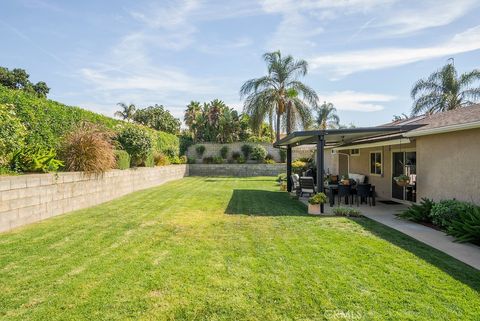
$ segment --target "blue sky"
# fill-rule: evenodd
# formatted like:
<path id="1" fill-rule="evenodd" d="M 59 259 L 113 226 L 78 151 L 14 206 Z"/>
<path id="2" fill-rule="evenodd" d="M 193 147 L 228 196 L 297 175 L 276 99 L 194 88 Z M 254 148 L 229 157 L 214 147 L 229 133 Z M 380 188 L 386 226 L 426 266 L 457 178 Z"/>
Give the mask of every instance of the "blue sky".
<path id="1" fill-rule="evenodd" d="M 44 80 L 51 87 L 50 98 L 112 116 L 118 102 L 134 103 L 141 107 L 157 103 L 165 106 L 176 116 L 182 118 L 185 105 L 192 100 L 207 101 L 218 98 L 241 111 L 242 105 L 237 91 L 246 79 L 262 76 L 266 70 L 260 55 L 267 51 L 278 50 L 309 61 L 310 71 L 304 81 L 318 92 L 321 100 L 331 101 L 337 107 L 342 123 L 353 123 L 358 126 L 374 125 L 390 121 L 394 114 L 408 113 L 411 105 L 409 90 L 414 82 L 444 65 L 449 57 L 454 57 L 457 69 L 462 72 L 480 68 L 480 0 L 435 1 L 373 0 L 327 0 L 323 1 L 279 0 L 208 1 L 204 0 L 166 1 L 103 1 L 5 0 L 0 3 L 0 65 L 10 68 L 19 67 L 28 70 L 32 81 Z"/>

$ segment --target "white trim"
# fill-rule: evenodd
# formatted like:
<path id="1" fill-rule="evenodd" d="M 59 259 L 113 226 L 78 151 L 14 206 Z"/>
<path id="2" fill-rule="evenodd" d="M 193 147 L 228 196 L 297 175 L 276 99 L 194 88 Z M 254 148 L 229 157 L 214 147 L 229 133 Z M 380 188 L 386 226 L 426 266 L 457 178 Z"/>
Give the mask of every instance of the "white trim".
<path id="1" fill-rule="evenodd" d="M 382 177 L 381 176 L 384 174 L 384 158 L 383 151 L 381 150 L 377 150 L 373 151 L 370 151 L 369 154 L 369 166 L 368 171 L 369 175 Z M 381 171 L 379 174 L 371 172 L 372 165 L 371 162 L 371 156 L 372 154 L 376 154 L 379 153 L 381 157 Z"/>
<path id="2" fill-rule="evenodd" d="M 474 122 L 451 125 L 440 127 L 430 129 L 426 129 L 422 130 L 421 128 L 417 130 L 411 131 L 403 134 L 404 137 L 414 137 L 428 135 L 446 133 L 456 131 L 480 128 L 480 121 L 476 121 Z"/>
<path id="3" fill-rule="evenodd" d="M 402 139 L 397 139 L 379 142 L 372 143 L 360 144 L 342 147 L 338 147 L 331 149 L 334 151 L 344 150 L 357 149 L 367 148 L 378 147 L 393 145 L 402 144 L 407 144 L 411 142 L 411 140 L 407 138 L 400 138 Z"/>
<path id="4" fill-rule="evenodd" d="M 360 148 L 350 148 L 349 150 L 350 156 L 355 157 L 360 156 L 361 152 L 360 153 Z M 353 150 L 357 150 L 359 152 L 354 154 L 352 152 Z"/>

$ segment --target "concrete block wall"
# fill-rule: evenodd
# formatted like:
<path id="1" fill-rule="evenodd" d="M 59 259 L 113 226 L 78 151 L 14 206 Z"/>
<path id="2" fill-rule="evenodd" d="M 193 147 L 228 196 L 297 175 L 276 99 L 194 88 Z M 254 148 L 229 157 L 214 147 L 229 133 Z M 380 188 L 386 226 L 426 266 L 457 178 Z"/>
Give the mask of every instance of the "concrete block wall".
<path id="1" fill-rule="evenodd" d="M 196 145 L 189 146 L 187 152 L 187 156 L 193 158 L 197 158 L 198 156 L 195 149 L 197 145 L 204 145 L 206 149 L 202 157 L 207 157 L 220 156 L 220 149 L 224 146 L 229 146 L 228 158 L 231 158 L 231 154 L 234 152 L 238 152 L 242 154 L 241 147 L 246 144 L 253 145 L 260 145 L 264 147 L 267 151 L 267 153 L 271 154 L 276 162 L 281 162 L 280 156 L 279 149 L 274 147 L 271 143 L 262 143 L 237 142 L 233 143 L 226 144 L 208 143 L 200 143 Z M 292 157 L 294 160 L 299 158 L 306 157 L 312 157 L 314 146 L 299 146 L 292 149 Z"/>
<path id="2" fill-rule="evenodd" d="M 166 182 L 188 176 L 189 169 L 188 165 L 171 165 L 162 167 L 129 169 L 130 170 L 113 170 L 97 176 L 93 175 L 88 176 L 78 172 L 69 172 L 54 174 L 38 174 L 15 176 L 6 176 L 0 177 L 0 232 L 65 213 L 99 204 L 136 191 L 160 185 Z"/>
<path id="3" fill-rule="evenodd" d="M 280 174 L 286 172 L 286 164 L 189 164 L 189 175 L 194 176 L 230 176 L 239 177 L 262 176 L 276 176 Z"/>

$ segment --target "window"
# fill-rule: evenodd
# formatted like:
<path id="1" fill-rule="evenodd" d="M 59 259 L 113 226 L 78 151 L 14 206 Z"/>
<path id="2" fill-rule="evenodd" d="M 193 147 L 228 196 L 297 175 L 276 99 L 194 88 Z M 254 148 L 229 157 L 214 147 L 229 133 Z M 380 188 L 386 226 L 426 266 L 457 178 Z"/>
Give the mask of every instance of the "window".
<path id="1" fill-rule="evenodd" d="M 379 175 L 383 174 L 382 173 L 382 153 L 380 152 L 371 152 L 370 155 L 370 174 Z"/>
<path id="2" fill-rule="evenodd" d="M 359 156 L 360 154 L 360 150 L 358 149 L 350 149 L 350 155 L 353 156 Z"/>

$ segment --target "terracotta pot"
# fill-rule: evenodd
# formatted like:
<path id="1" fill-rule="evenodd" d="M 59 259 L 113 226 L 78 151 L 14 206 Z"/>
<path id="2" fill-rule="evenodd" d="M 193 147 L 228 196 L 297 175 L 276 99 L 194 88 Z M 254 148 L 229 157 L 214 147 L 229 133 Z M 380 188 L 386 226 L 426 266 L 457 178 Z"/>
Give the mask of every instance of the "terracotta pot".
<path id="1" fill-rule="evenodd" d="M 316 215 L 321 214 L 320 211 L 320 204 L 308 204 L 308 214 L 311 214 Z"/>

